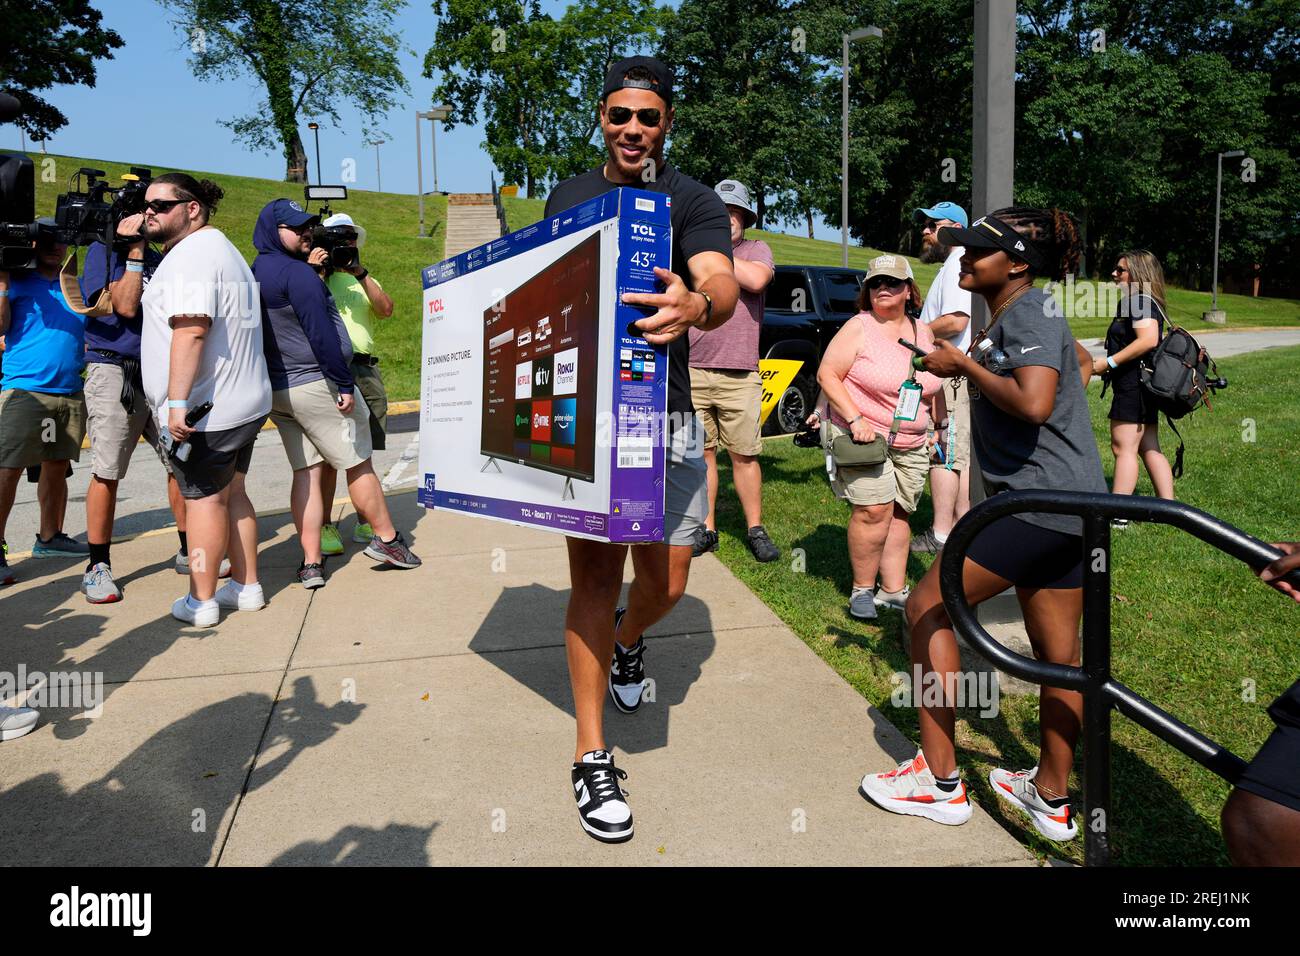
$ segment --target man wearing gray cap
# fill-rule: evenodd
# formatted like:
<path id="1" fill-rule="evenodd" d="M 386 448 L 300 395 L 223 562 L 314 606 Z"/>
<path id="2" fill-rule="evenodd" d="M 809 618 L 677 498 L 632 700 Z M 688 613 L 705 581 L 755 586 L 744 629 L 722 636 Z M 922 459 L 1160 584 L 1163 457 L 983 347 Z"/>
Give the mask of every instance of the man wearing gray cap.
<path id="1" fill-rule="evenodd" d="M 693 329 L 689 332 L 692 402 L 706 429 L 705 462 L 707 469 L 709 512 L 705 527 L 697 531 L 693 555 L 717 550 L 716 509 L 718 477 L 716 453 L 719 446 L 726 448 L 731 458 L 733 478 L 748 530 L 745 542 L 756 559 L 765 563 L 777 559 L 780 553 L 761 523 L 760 415 L 763 385 L 759 373 L 759 334 L 763 316 L 765 290 L 774 277 L 774 260 L 769 246 L 761 240 L 746 240 L 743 232 L 757 221 L 746 186 L 735 180 L 723 180 L 715 189 L 729 212 L 734 271 L 741 292 L 732 319 L 722 327 L 709 331 Z"/>

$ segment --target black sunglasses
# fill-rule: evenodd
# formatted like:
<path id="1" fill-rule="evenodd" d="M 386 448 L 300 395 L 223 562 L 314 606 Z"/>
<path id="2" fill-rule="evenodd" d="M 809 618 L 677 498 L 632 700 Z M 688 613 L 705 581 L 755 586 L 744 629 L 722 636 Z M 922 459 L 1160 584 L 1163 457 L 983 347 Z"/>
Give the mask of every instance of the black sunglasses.
<path id="1" fill-rule="evenodd" d="M 868 290 L 874 290 L 884 286 L 888 287 L 891 291 L 896 290 L 906 285 L 906 281 L 892 277 L 882 276 L 878 276 L 872 278 L 867 284 Z"/>
<path id="2" fill-rule="evenodd" d="M 635 110 L 621 105 L 607 108 L 607 117 L 612 125 L 619 126 L 624 125 L 630 121 L 631 117 L 635 113 L 641 125 L 652 128 L 658 128 L 664 115 L 659 108 L 644 108 Z"/>
<path id="3" fill-rule="evenodd" d="M 145 208 L 155 213 L 162 213 L 168 211 L 178 205 L 192 200 L 186 199 L 162 200 L 156 200 L 145 202 Z"/>

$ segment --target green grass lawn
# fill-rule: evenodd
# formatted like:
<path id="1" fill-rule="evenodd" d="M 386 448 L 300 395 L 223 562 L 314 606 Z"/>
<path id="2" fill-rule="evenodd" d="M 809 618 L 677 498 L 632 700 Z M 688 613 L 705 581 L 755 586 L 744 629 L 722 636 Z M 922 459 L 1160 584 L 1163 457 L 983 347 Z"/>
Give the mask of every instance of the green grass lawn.
<path id="1" fill-rule="evenodd" d="M 1296 639 L 1297 607 L 1256 581 L 1249 569 L 1187 535 L 1165 527 L 1136 525 L 1114 535 L 1113 672 L 1118 680 L 1248 760 L 1273 729 L 1264 707 L 1300 674 Z M 828 490 L 820 452 L 795 448 L 786 437 L 764 442 L 764 523 L 785 554 L 771 565 L 756 565 L 743 544 L 743 522 L 725 462 L 718 508 L 722 544 L 719 555 L 812 649 L 904 732 L 917 739 L 916 712 L 890 705 L 891 674 L 908 669 L 898 614 L 887 613 L 880 626 L 869 626 L 846 613 L 851 579 L 845 540 L 846 508 Z M 1300 410 L 1290 398 L 1300 347 L 1225 359 L 1219 366 L 1231 383 L 1210 412 L 1198 411 L 1181 430 L 1187 442 L 1186 474 L 1177 484 L 1178 497 L 1267 541 L 1300 537 L 1300 521 L 1295 508 L 1295 447 L 1300 435 Z M 1229 790 L 1225 782 L 1117 714 L 1114 718 L 1112 840 L 1116 862 L 1129 865 L 1226 864 L 1217 815 Z M 991 766 L 1028 767 L 1037 762 L 1037 696 L 1004 696 L 999 717 L 984 719 L 974 711 L 959 712 L 959 760 L 977 801 L 1036 852 L 1082 862 L 1083 837 L 1066 847 L 1046 842 L 991 793 L 986 778 Z M 1090 389 L 1094 427 L 1108 477 L 1111 467 L 1106 400 Z M 928 498 L 911 520 L 917 533 L 929 525 Z M 909 581 L 915 582 L 929 564 L 928 556 L 909 565 Z M 802 549 L 805 571 L 794 570 L 792 549 Z M 1245 681 L 1254 681 L 1255 701 L 1242 700 Z M 846 777 L 887 767 L 846 767 Z M 1162 429 L 1162 444 L 1172 456 L 1172 435 Z M 1137 493 L 1153 493 L 1144 472 Z M 1250 419 L 1255 441 L 1245 441 Z M 1071 791 L 1082 794 L 1077 776 Z"/>
<path id="2" fill-rule="evenodd" d="M 376 323 L 377 346 L 390 399 L 418 398 L 420 382 L 421 342 L 421 269 L 443 259 L 447 199 L 443 195 L 425 197 L 426 239 L 418 238 L 419 213 L 417 196 L 349 189 L 349 198 L 334 205 L 334 212 L 346 212 L 367 230 L 367 243 L 361 259 L 395 300 L 394 316 Z M 280 197 L 303 201 L 303 186 L 270 180 L 185 170 L 199 178 L 210 178 L 222 187 L 226 194 L 211 222 L 230 238 L 251 263 L 255 253 L 251 243 L 256 216 L 267 202 Z M 57 195 L 67 190 L 68 177 L 83 165 L 104 171 L 115 186 L 131 165 L 148 165 L 144 158 L 123 162 L 31 154 L 36 167 L 38 215 L 53 215 Z M 154 176 L 174 170 L 154 165 Z M 52 159 L 49 176 L 43 175 L 45 159 Z"/>

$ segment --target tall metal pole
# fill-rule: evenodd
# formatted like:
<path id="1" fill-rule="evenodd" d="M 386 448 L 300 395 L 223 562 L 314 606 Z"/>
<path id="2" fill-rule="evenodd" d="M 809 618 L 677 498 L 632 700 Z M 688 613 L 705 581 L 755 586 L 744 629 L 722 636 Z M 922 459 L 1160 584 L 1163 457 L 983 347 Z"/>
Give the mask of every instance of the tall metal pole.
<path id="1" fill-rule="evenodd" d="M 319 141 L 319 124 L 313 123 L 308 125 L 314 134 L 317 169 L 317 185 L 322 185 Z"/>
<path id="2" fill-rule="evenodd" d="M 972 218 L 982 216 L 995 209 L 1012 204 L 1013 191 L 1015 116 L 1016 0 L 974 0 L 974 63 L 972 153 Z M 976 294 L 972 299 L 972 335 L 977 337 L 988 325 L 988 310 L 982 297 Z M 983 484 L 977 461 L 972 458 L 970 486 L 971 504 L 984 499 Z"/>
<path id="3" fill-rule="evenodd" d="M 433 118 L 430 119 L 431 127 L 431 156 L 433 169 L 434 185 L 434 193 L 439 192 L 436 154 L 436 128 L 437 120 Z"/>
<path id="4" fill-rule="evenodd" d="M 380 161 L 380 153 L 379 148 L 385 141 L 375 141 L 377 177 L 377 191 L 382 192 L 382 177 Z"/>
<path id="5" fill-rule="evenodd" d="M 848 61 L 849 37 L 846 33 L 842 38 L 843 44 L 842 71 L 842 155 L 841 178 L 842 187 L 841 224 L 842 267 L 848 268 L 848 145 L 849 140 L 848 111 L 849 68 Z"/>
<path id="6" fill-rule="evenodd" d="M 425 238 L 424 207 L 422 181 L 422 161 L 420 139 L 420 129 L 419 124 L 421 116 L 420 112 L 416 110 L 416 136 L 417 158 L 417 190 L 419 197 L 419 228 L 418 237 Z"/>
<path id="7" fill-rule="evenodd" d="M 848 267 L 848 176 L 849 164 L 848 155 L 849 133 L 848 105 L 849 75 L 848 54 L 850 42 L 870 37 L 883 38 L 883 32 L 879 27 L 870 26 L 854 30 L 842 36 L 842 153 L 841 176 L 841 232 L 842 266 Z"/>
<path id="8" fill-rule="evenodd" d="M 1216 192 L 1212 280 L 1212 311 L 1217 313 L 1218 259 L 1219 254 L 1222 168 L 1222 160 L 1225 153 L 1219 152 L 1217 156 Z"/>

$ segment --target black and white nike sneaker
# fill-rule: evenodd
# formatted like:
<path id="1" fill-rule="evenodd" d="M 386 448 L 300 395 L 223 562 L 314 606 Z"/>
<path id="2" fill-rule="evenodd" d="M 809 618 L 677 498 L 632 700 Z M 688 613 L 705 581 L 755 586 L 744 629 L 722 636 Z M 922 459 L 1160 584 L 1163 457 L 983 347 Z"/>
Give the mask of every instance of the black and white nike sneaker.
<path id="1" fill-rule="evenodd" d="M 614 657 L 612 661 L 608 685 L 611 698 L 620 712 L 627 714 L 635 713 L 641 704 L 645 680 L 643 661 L 644 640 L 641 636 L 632 648 L 625 648 L 616 641 Z M 615 613 L 615 630 L 616 634 L 626 608 L 618 608 Z"/>
<path id="2" fill-rule="evenodd" d="M 633 836 L 633 821 L 630 808 L 617 781 L 627 778 L 626 772 L 615 767 L 610 753 L 602 750 L 585 753 L 582 760 L 573 764 L 571 774 L 582 827 L 592 837 L 603 842 L 616 843 L 628 840 Z"/>

